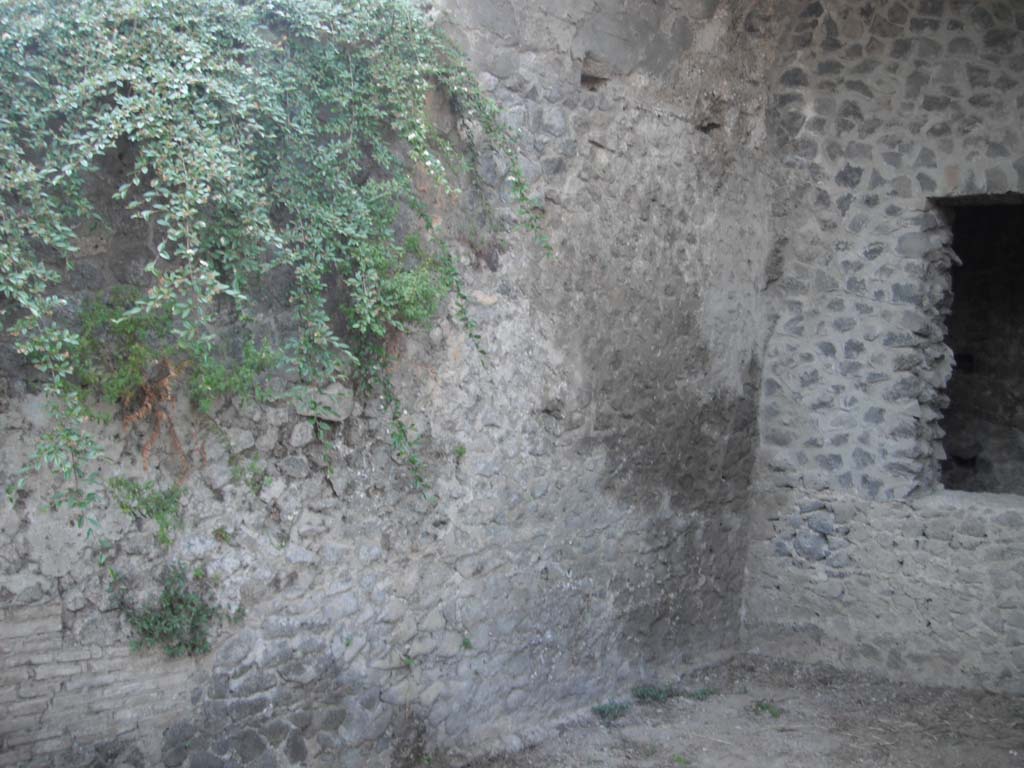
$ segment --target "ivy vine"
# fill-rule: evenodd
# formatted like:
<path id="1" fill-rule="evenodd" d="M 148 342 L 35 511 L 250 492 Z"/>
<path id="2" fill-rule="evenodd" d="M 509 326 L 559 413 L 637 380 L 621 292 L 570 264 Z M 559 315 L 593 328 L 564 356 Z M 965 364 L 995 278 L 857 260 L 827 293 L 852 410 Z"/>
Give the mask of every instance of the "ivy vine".
<path id="1" fill-rule="evenodd" d="M 148 231 L 146 285 L 129 303 L 108 302 L 110 329 L 165 328 L 172 372 L 187 366 L 197 402 L 224 393 L 228 361 L 216 339 L 214 310 L 227 302 L 242 319 L 252 311 L 249 290 L 270 270 L 284 270 L 291 278 L 292 329 L 280 352 L 295 377 L 316 386 L 343 379 L 379 383 L 386 376 L 389 337 L 431 317 L 444 295 L 465 296 L 451 255 L 433 232 L 412 176 L 423 172 L 442 190 L 453 195 L 460 172 L 478 156 L 474 139 L 505 157 L 509 183 L 528 229 L 538 220 L 517 164 L 513 137 L 450 44 L 411 4 L 397 0 L 0 0 L 0 330 L 43 375 L 61 426 L 41 438 L 34 460 L 71 480 L 68 500 L 82 508 L 92 501 L 85 468 L 100 450 L 81 425 L 89 418 L 87 379 L 98 374 L 80 363 L 91 343 L 67 315 L 66 278 L 76 263 L 78 238 L 88 221 L 105 225 L 92 183 L 104 158 L 118 152 L 129 165 L 113 199 Z M 431 123 L 426 107 L 431 92 L 443 93 L 459 121 L 462 152 Z M 420 225 L 411 238 L 399 223 L 407 212 L 419 213 Z M 138 379 L 142 361 L 132 360 L 133 369 L 112 385 Z M 404 428 L 397 437 L 399 453 L 410 449 Z"/>

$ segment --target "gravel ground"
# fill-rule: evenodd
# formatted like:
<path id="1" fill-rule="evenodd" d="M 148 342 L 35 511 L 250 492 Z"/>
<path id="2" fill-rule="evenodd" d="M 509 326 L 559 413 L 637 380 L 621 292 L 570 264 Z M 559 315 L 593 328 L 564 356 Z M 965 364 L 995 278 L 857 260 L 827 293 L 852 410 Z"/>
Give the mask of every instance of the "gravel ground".
<path id="1" fill-rule="evenodd" d="M 592 723 L 564 730 L 557 739 L 520 753 L 472 763 L 472 768 L 607 768 L 626 766 L 641 768 L 877 768 L 1024 768 L 1024 698 L 895 683 L 818 666 L 808 667 L 745 656 L 671 686 L 648 692 L 655 696 L 686 691 L 660 702 L 631 701 L 625 713 L 615 719 L 594 717 Z"/>

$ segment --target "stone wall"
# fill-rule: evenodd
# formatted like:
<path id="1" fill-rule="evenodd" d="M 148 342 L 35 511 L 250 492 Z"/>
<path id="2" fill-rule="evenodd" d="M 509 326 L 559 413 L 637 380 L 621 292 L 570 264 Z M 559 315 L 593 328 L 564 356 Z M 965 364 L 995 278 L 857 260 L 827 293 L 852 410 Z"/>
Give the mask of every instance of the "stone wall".
<path id="1" fill-rule="evenodd" d="M 376 397 L 354 402 L 341 391 L 342 415 L 321 437 L 287 400 L 264 407 L 223 402 L 209 421 L 177 402 L 172 417 L 192 464 L 183 499 L 185 526 L 166 550 L 154 542 L 155 523 L 129 520 L 104 493 L 90 510 L 97 533 L 46 507 L 55 479 L 35 474 L 17 500 L 0 509 L 0 766 L 408 765 L 523 745 L 618 691 L 738 642 L 748 482 L 755 456 L 761 289 L 768 250 L 765 93 L 755 74 L 765 69 L 776 19 L 761 2 L 637 3 L 624 13 L 620 2 L 453 2 L 434 11 L 471 55 L 482 81 L 523 134 L 523 163 L 543 204 L 555 254 L 546 257 L 526 236 L 482 237 L 469 213 L 445 210 L 440 217 L 456 243 L 486 357 L 479 355 L 449 306 L 434 327 L 404 338 L 394 379 L 420 441 L 431 491 L 424 497 L 391 453 L 387 419 Z M 241 624 L 222 624 L 210 655 L 170 663 L 156 651 L 133 653 L 129 628 L 109 597 L 110 567 L 124 575 L 134 601 L 154 595 L 160 570 L 173 561 L 204 569 L 224 610 L 247 609 Z M 96 467 L 103 474 L 172 483 L 183 465 L 165 434 L 145 470 L 139 453 L 149 425 L 124 428 L 114 413 L 95 429 L 111 460 Z M 0 415 L 0 469 L 6 481 L 49 421 L 29 382 L 11 365 Z M 88 244 L 98 285 L 132 248 L 133 224 L 113 211 L 110 230 Z M 505 171 L 488 160 L 484 173 L 497 188 Z"/>
<path id="2" fill-rule="evenodd" d="M 804 497 L 781 493 L 761 498 L 766 519 L 760 524 L 750 549 L 745 625 L 750 650 L 770 655 L 829 664 L 928 684 L 1024 693 L 1024 510 L 1017 496 L 946 491 L 913 501 L 880 503 L 853 496 Z"/>
<path id="3" fill-rule="evenodd" d="M 553 255 L 514 230 L 488 236 L 476 208 L 437 207 L 438 221 L 455 243 L 486 356 L 480 355 L 449 305 L 433 327 L 401 339 L 394 380 L 420 440 L 430 492 L 422 495 L 393 455 L 382 401 L 337 391 L 341 414 L 322 434 L 286 400 L 264 406 L 226 402 L 207 420 L 179 401 L 172 412 L 192 466 L 184 491 L 185 524 L 167 549 L 154 542 L 154 523 L 129 520 L 104 493 L 81 525 L 45 503 L 56 479 L 36 474 L 0 519 L 0 766 L 412 765 L 430 755 L 437 764 L 533 741 L 610 695 L 738 645 L 934 683 L 1020 690 L 1023 580 L 1021 515 L 1013 498 L 933 492 L 943 454 L 940 424 L 953 357 L 945 341 L 953 258 L 949 220 L 929 199 L 1022 191 L 1024 14 L 1011 3 L 956 0 L 445 0 L 430 11 L 468 53 L 481 81 L 522 134 L 522 163 L 544 209 Z M 154 594 L 158 573 L 171 562 L 204 569 L 225 612 L 246 608 L 243 621 L 219 627 L 211 655 L 173 662 L 131 649 L 131 633 L 108 595 L 111 566 L 124 575 L 135 601 Z M 27 371 L 6 352 L 0 358 L 0 480 L 7 481 L 49 421 Z M 183 464 L 165 435 L 146 469 L 140 455 L 148 425 L 124 428 L 114 413 L 94 429 L 112 461 L 96 466 L 102 474 L 172 483 Z M 74 283 L 87 290 L 137 278 L 133 224 L 111 208 L 109 233 L 90 238 Z M 484 180 L 500 193 L 507 168 L 485 157 Z"/>
<path id="4" fill-rule="evenodd" d="M 774 331 L 766 353 L 761 419 L 766 473 L 775 473 L 783 484 L 851 492 L 870 498 L 900 498 L 935 487 L 942 450 L 938 423 L 947 400 L 943 393 L 953 361 L 945 340 L 945 316 L 950 304 L 951 230 L 929 198 L 1003 193 L 1024 188 L 1021 117 L 1024 106 L 1024 15 L 1014 3 L 929 0 L 878 2 L 809 2 L 804 3 L 785 48 L 791 52 L 776 75 L 772 130 L 788 172 L 787 192 L 777 206 L 781 268 L 772 290 Z"/>
<path id="5" fill-rule="evenodd" d="M 854 2 L 804 1 L 775 79 L 772 127 L 787 173 L 788 199 L 776 206 L 779 265 L 771 291 L 774 329 L 766 351 L 760 418 L 762 449 L 754 501 L 743 619 L 750 646 L 791 658 L 813 658 L 935 685 L 977 686 L 1021 692 L 1021 601 L 1024 582 L 1021 498 L 944 492 L 939 484 L 939 464 L 945 457 L 941 421 L 954 359 L 946 340 L 954 257 L 949 215 L 935 203 L 967 202 L 1024 189 L 1024 78 L 1024 12 L 1017 3 L 946 0 Z"/>

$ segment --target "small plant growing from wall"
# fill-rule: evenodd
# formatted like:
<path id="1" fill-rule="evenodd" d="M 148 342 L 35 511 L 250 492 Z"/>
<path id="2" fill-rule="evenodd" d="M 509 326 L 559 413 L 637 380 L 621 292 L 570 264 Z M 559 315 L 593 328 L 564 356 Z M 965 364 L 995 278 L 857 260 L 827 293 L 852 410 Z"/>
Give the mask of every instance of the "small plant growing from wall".
<path id="1" fill-rule="evenodd" d="M 161 593 L 154 602 L 137 608 L 127 603 L 127 590 L 122 577 L 115 578 L 112 586 L 115 602 L 124 613 L 134 635 L 133 646 L 138 649 L 161 647 L 168 657 L 194 656 L 209 652 L 211 624 L 220 617 L 220 609 L 211 601 L 205 571 L 194 570 L 191 577 L 183 565 L 175 564 L 166 568 L 160 577 Z"/>
<path id="2" fill-rule="evenodd" d="M 182 527 L 181 504 L 182 489 L 176 486 L 162 491 L 151 482 L 140 483 L 134 480 L 123 478 L 113 478 L 107 484 L 113 498 L 123 512 L 136 520 L 150 519 L 157 523 L 158 529 L 156 536 L 161 545 L 169 547 L 173 540 L 172 530 Z"/>
<path id="3" fill-rule="evenodd" d="M 244 484 L 249 490 L 253 496 L 259 496 L 268 481 L 269 476 L 265 467 L 255 460 L 233 462 L 231 466 L 231 477 L 233 482 Z"/>

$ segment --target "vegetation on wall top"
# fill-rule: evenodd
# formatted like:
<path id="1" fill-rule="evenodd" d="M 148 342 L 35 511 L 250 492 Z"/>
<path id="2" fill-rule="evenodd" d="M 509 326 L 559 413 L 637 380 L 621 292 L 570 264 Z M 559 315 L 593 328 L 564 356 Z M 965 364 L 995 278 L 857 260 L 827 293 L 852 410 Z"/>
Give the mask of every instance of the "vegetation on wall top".
<path id="1" fill-rule="evenodd" d="M 343 378 L 380 382 L 387 363 L 387 337 L 432 316 L 440 299 L 453 289 L 461 296 L 459 276 L 443 243 L 434 236 L 412 180 L 413 172 L 427 173 L 441 190 L 454 193 L 455 172 L 476 150 L 461 154 L 428 120 L 427 97 L 433 90 L 445 94 L 467 141 L 475 134 L 512 160 L 509 180 L 525 211 L 529 210 L 510 135 L 450 45 L 404 0 L 162 0 L 0 0 L 0 329 L 43 375 L 61 411 L 58 428 L 41 440 L 36 461 L 79 483 L 96 446 L 79 426 L 89 415 L 83 386 L 100 381 L 99 394 L 130 408 L 132 392 L 159 355 L 174 374 L 186 368 L 197 402 L 225 392 L 244 360 L 225 359 L 214 333 L 214 308 L 229 304 L 242 319 L 252 310 L 246 294 L 261 276 L 275 269 L 290 275 L 294 324 L 283 348 L 285 366 L 306 383 L 323 384 Z M 146 283 L 137 295 L 106 302 L 102 318 L 92 306 L 78 322 L 66 317 L 65 278 L 78 259 L 76 239 L 88 221 L 108 226 L 95 199 L 95 177 L 102 162 L 116 152 L 129 164 L 114 197 L 147 231 Z M 129 341 L 114 378 L 90 367 L 101 322 L 103 331 Z M 410 238 L 397 223 L 405 210 L 421 214 L 420 235 Z M 83 507 L 90 499 L 82 493 L 71 500 Z M 153 360 L 139 359 L 140 349 L 150 349 Z"/>

